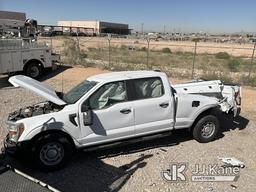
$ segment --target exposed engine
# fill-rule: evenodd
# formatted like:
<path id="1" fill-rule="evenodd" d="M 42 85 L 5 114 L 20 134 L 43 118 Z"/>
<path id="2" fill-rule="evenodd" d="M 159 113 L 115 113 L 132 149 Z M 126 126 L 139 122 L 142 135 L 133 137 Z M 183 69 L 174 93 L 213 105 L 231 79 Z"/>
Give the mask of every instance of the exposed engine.
<path id="1" fill-rule="evenodd" d="M 44 103 L 39 103 L 34 105 L 22 108 L 16 111 L 9 114 L 8 119 L 10 121 L 16 121 L 21 119 L 30 117 L 40 115 L 49 113 L 56 112 L 62 109 L 63 107 L 53 104 L 55 103 L 49 102 L 42 102 Z"/>

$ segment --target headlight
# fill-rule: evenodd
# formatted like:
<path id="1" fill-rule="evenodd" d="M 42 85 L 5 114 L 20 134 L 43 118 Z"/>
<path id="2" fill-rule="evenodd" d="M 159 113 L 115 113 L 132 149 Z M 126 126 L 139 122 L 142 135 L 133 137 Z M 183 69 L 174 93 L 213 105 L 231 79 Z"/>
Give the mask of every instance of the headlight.
<path id="1" fill-rule="evenodd" d="M 9 130 L 8 136 L 9 140 L 13 142 L 17 142 L 22 133 L 23 133 L 24 129 L 24 124 L 22 123 L 17 124 L 8 122 L 9 126 L 8 130 Z"/>

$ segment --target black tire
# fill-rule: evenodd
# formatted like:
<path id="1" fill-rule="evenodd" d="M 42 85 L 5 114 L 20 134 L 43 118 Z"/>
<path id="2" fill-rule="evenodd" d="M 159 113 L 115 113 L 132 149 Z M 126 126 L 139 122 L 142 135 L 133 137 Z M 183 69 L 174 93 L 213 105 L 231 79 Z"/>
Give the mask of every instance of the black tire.
<path id="1" fill-rule="evenodd" d="M 63 167 L 70 159 L 74 150 L 72 143 L 70 143 L 68 139 L 62 136 L 54 135 L 45 135 L 37 140 L 35 144 L 34 158 L 40 170 L 45 171 L 50 171 L 57 170 Z"/>
<path id="2" fill-rule="evenodd" d="M 206 143 L 214 140 L 218 134 L 219 130 L 219 122 L 218 118 L 214 115 L 206 115 L 197 121 L 197 122 L 192 131 L 193 137 L 196 140 L 201 143 Z"/>
<path id="3" fill-rule="evenodd" d="M 42 68 L 41 64 L 36 62 L 31 62 L 33 63 L 28 64 L 25 69 L 25 75 L 35 79 L 38 79 L 42 74 Z"/>

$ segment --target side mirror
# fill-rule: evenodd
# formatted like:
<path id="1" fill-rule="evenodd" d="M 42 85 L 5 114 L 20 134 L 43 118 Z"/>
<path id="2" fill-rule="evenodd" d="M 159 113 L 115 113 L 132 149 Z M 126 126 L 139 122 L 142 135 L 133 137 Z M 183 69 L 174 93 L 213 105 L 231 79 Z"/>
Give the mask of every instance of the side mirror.
<path id="1" fill-rule="evenodd" d="M 94 124 L 93 123 L 93 115 L 92 110 L 88 107 L 90 106 L 84 105 L 82 105 L 81 110 L 81 111 L 83 114 L 83 118 L 84 124 L 85 126 L 90 125 Z"/>

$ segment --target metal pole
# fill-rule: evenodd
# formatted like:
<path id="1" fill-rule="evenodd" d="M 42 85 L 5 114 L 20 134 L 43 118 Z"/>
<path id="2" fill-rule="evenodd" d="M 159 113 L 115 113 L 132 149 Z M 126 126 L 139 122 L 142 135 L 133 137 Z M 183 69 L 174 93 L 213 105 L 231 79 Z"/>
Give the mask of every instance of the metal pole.
<path id="1" fill-rule="evenodd" d="M 196 55 L 197 43 L 197 41 L 195 41 L 195 46 L 193 59 L 192 72 L 192 77 L 191 77 L 193 80 L 194 76 L 194 68 Z"/>
<path id="2" fill-rule="evenodd" d="M 150 42 L 150 38 L 148 37 L 146 38 L 148 47 L 147 48 L 147 68 L 149 69 L 149 50 L 150 52 L 149 48 Z M 150 67 L 151 69 L 152 67 L 153 66 Z"/>
<path id="3" fill-rule="evenodd" d="M 248 81 L 250 79 L 251 73 L 253 66 L 254 55 L 255 53 L 256 43 L 255 41 L 254 46 L 251 58 L 250 67 L 248 77 Z"/>
<path id="4" fill-rule="evenodd" d="M 111 53 L 111 34 L 108 34 L 108 38 L 106 39 L 108 39 L 109 49 L 109 59 L 108 57 L 109 61 L 109 67 L 111 67 L 111 61 L 110 57 Z"/>
<path id="5" fill-rule="evenodd" d="M 142 23 L 141 26 L 141 33 L 143 36 L 144 32 L 144 23 Z"/>

